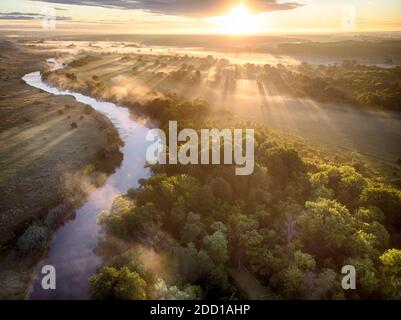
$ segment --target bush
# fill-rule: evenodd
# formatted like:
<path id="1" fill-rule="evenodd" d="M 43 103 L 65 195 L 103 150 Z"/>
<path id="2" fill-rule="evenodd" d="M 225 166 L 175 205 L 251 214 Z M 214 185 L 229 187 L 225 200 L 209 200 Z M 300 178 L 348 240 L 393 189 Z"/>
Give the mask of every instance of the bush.
<path id="1" fill-rule="evenodd" d="M 92 107 L 88 105 L 86 105 L 84 109 L 84 113 L 88 115 L 90 115 L 93 111 Z"/>
<path id="2" fill-rule="evenodd" d="M 44 226 L 35 225 L 31 225 L 17 241 L 17 247 L 20 251 L 27 252 L 32 252 L 37 251 L 46 247 L 49 234 L 48 228 Z"/>
<path id="3" fill-rule="evenodd" d="M 63 222 L 63 221 L 67 214 L 72 208 L 72 206 L 68 204 L 64 203 L 62 203 L 57 206 L 49 210 L 44 222 L 49 228 L 52 228 Z"/>
<path id="4" fill-rule="evenodd" d="M 73 73 L 66 73 L 65 76 L 67 78 L 70 80 L 74 81 L 78 79 L 77 78 L 75 74 Z"/>

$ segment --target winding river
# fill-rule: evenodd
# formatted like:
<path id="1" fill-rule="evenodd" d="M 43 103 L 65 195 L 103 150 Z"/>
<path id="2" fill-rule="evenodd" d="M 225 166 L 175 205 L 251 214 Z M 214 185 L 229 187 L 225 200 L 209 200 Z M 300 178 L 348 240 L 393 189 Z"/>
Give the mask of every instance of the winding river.
<path id="1" fill-rule="evenodd" d="M 82 207 L 77 209 L 75 219 L 68 221 L 54 233 L 47 256 L 40 263 L 37 276 L 33 283 L 29 299 L 89 299 L 88 288 L 88 278 L 95 273 L 101 262 L 101 258 L 96 255 L 94 251 L 101 233 L 97 221 L 98 214 L 104 210 L 109 210 L 115 197 L 138 185 L 138 179 L 149 177 L 149 169 L 145 168 L 146 158 L 146 151 L 149 143 L 145 138 L 149 129 L 133 119 L 128 109 L 111 103 L 98 101 L 90 97 L 74 92 L 61 90 L 49 86 L 42 81 L 40 72 L 34 72 L 24 76 L 23 80 L 29 85 L 55 95 L 71 95 L 79 102 L 90 105 L 96 110 L 106 115 L 117 129 L 120 136 L 125 145 L 120 149 L 123 154 L 123 162 L 114 174 L 110 176 L 104 186 L 95 190 Z M 40 272 L 43 265 L 53 265 L 56 269 L 56 290 L 43 290 L 41 284 L 42 276 Z M 47 61 L 54 63 L 53 71 L 63 67 L 53 59 Z"/>

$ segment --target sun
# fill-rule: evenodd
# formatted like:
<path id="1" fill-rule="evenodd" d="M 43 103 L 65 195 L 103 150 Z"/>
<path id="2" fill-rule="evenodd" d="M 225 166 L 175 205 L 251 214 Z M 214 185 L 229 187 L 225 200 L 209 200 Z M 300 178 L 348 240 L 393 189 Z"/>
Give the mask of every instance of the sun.
<path id="1" fill-rule="evenodd" d="M 218 17 L 216 21 L 219 27 L 220 31 L 226 34 L 240 35 L 253 33 L 258 32 L 259 26 L 258 20 L 257 16 L 252 14 L 244 4 L 240 4 L 230 10 L 225 16 Z"/>

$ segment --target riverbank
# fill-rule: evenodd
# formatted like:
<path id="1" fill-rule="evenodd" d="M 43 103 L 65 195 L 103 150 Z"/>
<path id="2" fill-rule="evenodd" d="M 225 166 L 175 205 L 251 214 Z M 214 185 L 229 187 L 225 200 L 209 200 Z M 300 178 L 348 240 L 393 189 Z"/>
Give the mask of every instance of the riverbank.
<path id="1" fill-rule="evenodd" d="M 0 299 L 20 299 L 25 297 L 36 264 L 46 252 L 47 242 L 56 228 L 74 214 L 74 208 L 79 207 L 93 190 L 103 184 L 107 178 L 121 162 L 121 154 L 119 150 L 121 142 L 116 130 L 105 116 L 69 97 L 51 95 L 28 85 L 20 78 L 29 72 L 46 69 L 45 60 L 52 56 L 52 52 L 41 50 L 33 50 L 21 47 L 11 41 L 2 41 L 0 45 L 1 49 L 0 88 L 0 116 L 2 120 L 0 124 L 0 210 L 1 214 L 0 227 Z M 34 225 L 46 228 L 46 239 L 36 249 L 17 240 L 26 233 L 29 227 Z M 49 208 L 52 215 L 48 216 Z"/>
<path id="2" fill-rule="evenodd" d="M 150 172 L 146 165 L 146 151 L 149 144 L 146 139 L 148 128 L 141 123 L 141 119 L 134 118 L 128 108 L 122 107 L 109 102 L 104 102 L 78 92 L 68 91 L 46 84 L 38 71 L 24 76 L 24 80 L 31 86 L 57 96 L 72 96 L 79 102 L 100 112 L 109 119 L 117 130 L 124 144 L 120 150 L 123 155 L 122 163 L 115 172 L 107 179 L 102 187 L 93 191 L 85 203 L 76 210 L 76 216 L 57 230 L 49 245 L 49 251 L 45 258 L 40 262 L 38 270 L 45 265 L 53 265 L 57 271 L 57 284 L 58 290 L 42 290 L 40 272 L 32 283 L 32 289 L 29 295 L 29 299 L 45 299 L 49 300 L 60 299 L 77 299 L 81 300 L 88 299 L 88 279 L 100 268 L 101 260 L 95 252 L 96 247 L 102 236 L 101 230 L 97 223 L 99 213 L 110 209 L 115 198 L 119 195 L 125 193 L 133 186 L 137 186 L 139 181 L 148 177 Z M 54 66 L 59 67 L 58 59 Z"/>

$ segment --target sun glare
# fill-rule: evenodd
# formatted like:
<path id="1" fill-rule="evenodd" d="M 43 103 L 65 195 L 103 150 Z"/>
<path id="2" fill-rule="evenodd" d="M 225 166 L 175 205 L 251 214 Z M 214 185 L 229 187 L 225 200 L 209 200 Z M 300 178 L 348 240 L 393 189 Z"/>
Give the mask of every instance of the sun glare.
<path id="1" fill-rule="evenodd" d="M 224 16 L 218 18 L 217 23 L 222 33 L 229 34 L 239 35 L 252 33 L 257 32 L 259 28 L 258 17 L 252 14 L 244 4 L 240 4 L 235 7 L 228 13 Z"/>

